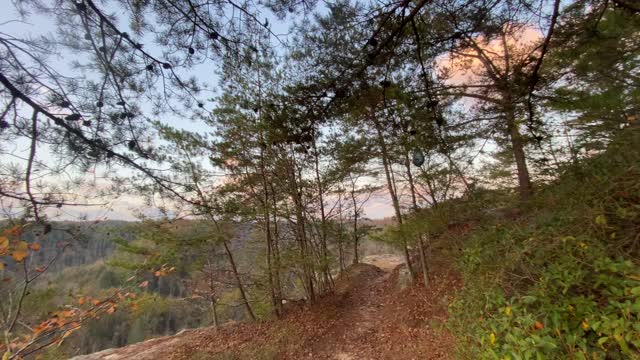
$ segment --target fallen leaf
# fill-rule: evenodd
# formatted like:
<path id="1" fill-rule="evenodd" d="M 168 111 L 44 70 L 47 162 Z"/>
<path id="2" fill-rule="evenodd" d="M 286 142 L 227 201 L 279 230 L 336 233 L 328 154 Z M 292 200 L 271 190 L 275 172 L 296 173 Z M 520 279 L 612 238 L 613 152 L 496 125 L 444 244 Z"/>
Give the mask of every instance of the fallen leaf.
<path id="1" fill-rule="evenodd" d="M 148 281 L 144 281 L 138 285 L 140 286 L 138 287 L 145 288 L 149 285 L 149 281 L 147 280 Z"/>
<path id="2" fill-rule="evenodd" d="M 29 243 L 29 248 L 34 251 L 39 251 L 41 247 L 40 246 L 38 243 L 31 243 L 30 245 Z"/>

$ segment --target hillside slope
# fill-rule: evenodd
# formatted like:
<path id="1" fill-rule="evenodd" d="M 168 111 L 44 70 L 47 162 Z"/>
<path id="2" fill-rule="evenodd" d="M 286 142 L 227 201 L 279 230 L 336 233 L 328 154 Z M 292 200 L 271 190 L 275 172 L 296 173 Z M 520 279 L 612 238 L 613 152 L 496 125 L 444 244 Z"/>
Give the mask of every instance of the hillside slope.
<path id="1" fill-rule="evenodd" d="M 387 269 L 368 264 L 359 264 L 351 267 L 336 281 L 335 292 L 326 296 L 312 307 L 292 306 L 284 319 L 269 322 L 233 324 L 218 330 L 211 328 L 184 331 L 178 335 L 154 339 L 122 348 L 106 350 L 98 353 L 77 357 L 73 360 L 171 359 L 343 359 L 450 359 L 454 343 L 452 337 L 443 327 L 447 319 L 447 306 L 452 294 L 459 284 L 459 280 L 447 264 L 439 264 L 434 271 L 434 279 L 429 287 L 416 286 L 400 290 L 397 285 L 401 266 L 392 267 L 389 259 L 377 258 L 368 260 Z"/>

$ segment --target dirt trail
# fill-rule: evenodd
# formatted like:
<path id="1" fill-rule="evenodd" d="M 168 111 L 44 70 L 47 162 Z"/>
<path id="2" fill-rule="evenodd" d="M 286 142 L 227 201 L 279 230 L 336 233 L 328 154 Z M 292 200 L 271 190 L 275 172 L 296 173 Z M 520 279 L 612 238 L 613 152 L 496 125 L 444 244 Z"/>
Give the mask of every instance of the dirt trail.
<path id="1" fill-rule="evenodd" d="M 292 310 L 283 319 L 258 323 L 245 323 L 226 326 L 219 330 L 208 328 L 187 331 L 175 336 L 155 339 L 126 347 L 75 358 L 75 360 L 172 359 L 336 359 L 343 360 L 368 359 L 451 359 L 454 341 L 443 325 L 447 317 L 447 305 L 451 293 L 458 286 L 459 281 L 449 267 L 443 264 L 435 266 L 434 278 L 429 287 L 415 286 L 400 291 L 396 286 L 399 273 L 398 258 L 381 256 L 364 260 L 379 265 L 361 264 L 350 267 L 336 282 L 335 292 L 324 297 L 313 307 Z"/>

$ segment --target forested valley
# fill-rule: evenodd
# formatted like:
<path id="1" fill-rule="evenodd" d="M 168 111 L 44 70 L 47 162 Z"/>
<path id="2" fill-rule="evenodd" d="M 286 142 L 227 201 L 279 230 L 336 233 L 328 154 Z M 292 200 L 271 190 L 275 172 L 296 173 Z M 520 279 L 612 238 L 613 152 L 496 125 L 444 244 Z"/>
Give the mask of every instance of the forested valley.
<path id="1" fill-rule="evenodd" d="M 3 2 L 0 23 L 0 353 L 3 359 L 493 359 L 640 359 L 640 3 L 634 0 L 416 0 L 359 2 L 355 0 L 17 0 Z"/>

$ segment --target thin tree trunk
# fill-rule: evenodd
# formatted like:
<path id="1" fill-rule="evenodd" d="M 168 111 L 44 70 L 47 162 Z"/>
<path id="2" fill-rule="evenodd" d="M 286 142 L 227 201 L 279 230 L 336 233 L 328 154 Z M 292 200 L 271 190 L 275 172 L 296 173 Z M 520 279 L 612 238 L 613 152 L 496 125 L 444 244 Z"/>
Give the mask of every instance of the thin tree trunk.
<path id="1" fill-rule="evenodd" d="M 418 247 L 424 284 L 425 288 L 428 285 L 429 279 L 427 260 L 425 253 L 425 245 L 423 239 L 423 235 L 419 234 L 418 242 L 419 248 Z M 417 213 L 418 207 L 414 182 L 409 158 L 407 153 L 405 151 L 405 165 L 409 182 L 413 208 Z"/>
<path id="2" fill-rule="evenodd" d="M 292 197 L 294 201 L 296 222 L 296 237 L 298 242 L 303 271 L 304 281 L 308 299 L 310 303 L 315 303 L 314 277 L 314 273 L 310 266 L 310 261 L 308 252 L 304 213 L 302 202 L 302 193 L 297 178 L 294 154 L 291 155 L 292 164 L 290 172 L 291 183 L 293 191 Z"/>
<path id="3" fill-rule="evenodd" d="M 321 266 L 325 287 L 325 291 L 332 287 L 332 281 L 329 269 L 329 260 L 327 242 L 327 234 L 326 230 L 327 226 L 326 215 L 324 205 L 324 191 L 320 175 L 319 160 L 319 154 L 316 147 L 315 137 L 313 143 L 313 147 L 315 158 L 315 172 L 319 198 L 319 202 L 321 214 L 321 227 L 320 231 L 321 243 L 321 253 L 322 257 L 321 262 Z"/>
<path id="4" fill-rule="evenodd" d="M 273 245 L 270 220 L 271 222 L 270 210 L 269 187 L 265 172 L 264 150 L 261 150 L 260 155 L 260 169 L 264 194 L 263 204 L 264 220 L 264 228 L 267 247 L 267 257 L 266 257 L 268 276 L 268 282 L 271 300 L 276 316 L 280 317 L 280 311 L 279 304 L 282 302 L 278 298 L 275 286 L 272 262 Z"/>
<path id="5" fill-rule="evenodd" d="M 274 273 L 274 285 L 276 293 L 278 299 L 283 299 L 283 293 L 281 284 L 280 269 L 280 263 L 279 240 L 279 229 L 277 213 L 277 201 L 275 195 L 275 190 L 272 183 L 270 183 L 270 188 L 273 195 L 271 199 L 272 200 L 273 208 L 272 214 L 273 218 L 273 249 L 272 247 L 274 263 L 273 261 Z M 279 312 L 282 313 L 282 301 L 278 301 L 278 306 Z"/>
<path id="6" fill-rule="evenodd" d="M 214 327 L 217 329 L 219 328 L 219 322 L 217 312 L 217 308 L 216 304 L 215 295 L 212 294 L 210 297 L 210 306 L 212 315 L 212 319 Z"/>
<path id="7" fill-rule="evenodd" d="M 209 297 L 213 324 L 216 329 L 219 327 L 219 323 L 218 318 L 216 306 L 217 301 L 216 299 L 215 286 L 213 272 L 213 265 L 209 256 L 207 262 L 209 269 L 209 273 L 207 274 L 209 278 Z"/>
<path id="8" fill-rule="evenodd" d="M 251 319 L 255 321 L 256 319 L 255 315 L 251 307 L 243 285 L 235 262 L 231 251 L 228 245 L 228 241 L 224 239 L 223 243 L 224 247 L 226 253 L 234 275 L 235 280 L 247 313 Z"/>
<path id="9" fill-rule="evenodd" d="M 505 116 L 506 120 L 512 147 L 512 150 L 516 164 L 518 181 L 518 187 L 521 198 L 524 200 L 528 199 L 532 193 L 532 186 L 529 172 L 527 166 L 524 148 L 524 143 L 517 124 L 513 107 L 510 102 L 510 98 L 507 96 L 506 101 L 507 105 L 505 105 Z"/>
<path id="10" fill-rule="evenodd" d="M 345 262 L 343 242 L 343 230 L 342 203 L 343 195 L 340 191 L 338 202 L 338 214 L 339 218 L 338 225 L 338 240 L 337 238 L 338 243 L 339 259 L 340 272 L 343 272 L 345 269 Z"/>
<path id="11" fill-rule="evenodd" d="M 358 217 L 359 217 L 357 204 L 357 200 L 355 194 L 355 189 L 352 188 L 351 195 L 353 205 L 354 209 L 353 234 L 353 241 L 354 251 L 353 264 L 359 264 L 359 254 L 358 250 L 359 246 L 358 225 Z M 355 184 L 351 184 L 354 186 L 355 188 Z"/>
<path id="12" fill-rule="evenodd" d="M 381 126 L 377 120 L 373 118 L 374 125 L 375 125 L 378 137 L 378 141 L 381 149 L 381 155 L 387 183 L 388 190 L 390 194 L 396 217 L 396 221 L 398 225 L 402 225 L 402 220 L 399 202 L 397 195 L 394 189 L 394 184 L 391 175 L 391 171 L 388 156 L 388 152 Z M 404 249 L 405 260 L 413 283 L 415 280 L 415 275 L 409 254 L 407 241 L 403 238 L 402 240 Z"/>

